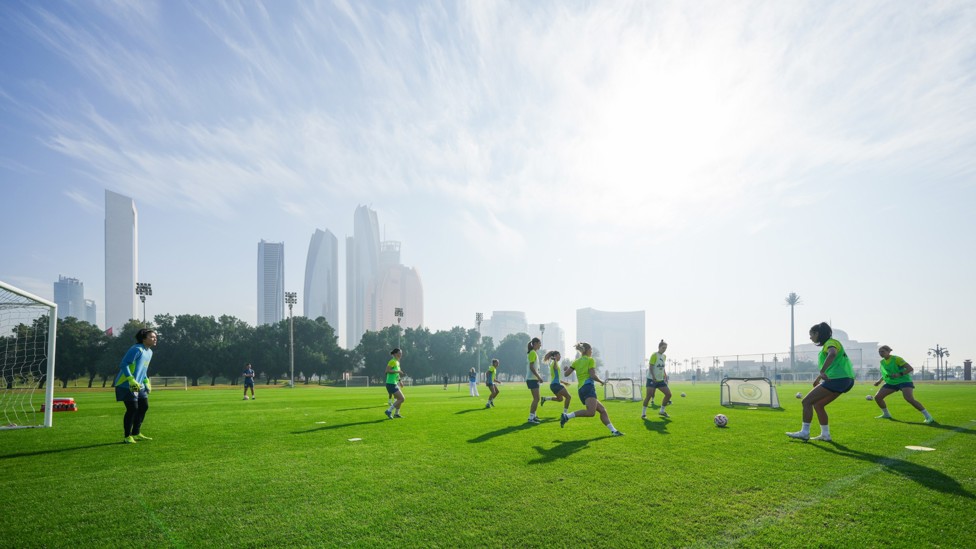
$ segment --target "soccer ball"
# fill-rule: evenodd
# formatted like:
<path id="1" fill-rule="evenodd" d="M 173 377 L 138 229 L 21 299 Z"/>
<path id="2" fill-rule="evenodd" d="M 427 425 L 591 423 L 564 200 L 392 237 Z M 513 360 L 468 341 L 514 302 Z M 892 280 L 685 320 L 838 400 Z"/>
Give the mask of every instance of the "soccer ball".
<path id="1" fill-rule="evenodd" d="M 686 397 L 686 393 L 683 392 L 679 395 L 682 397 Z"/>
<path id="2" fill-rule="evenodd" d="M 869 401 L 873 400 L 874 396 L 869 394 L 864 398 Z"/>
<path id="3" fill-rule="evenodd" d="M 714 418 L 714 422 L 717 427 L 724 428 L 728 422 L 728 417 L 723 414 L 717 414 Z"/>
<path id="4" fill-rule="evenodd" d="M 249 397 L 248 396 L 244 396 L 243 399 L 244 400 L 249 400 Z"/>
<path id="5" fill-rule="evenodd" d="M 801 399 L 803 395 L 802 394 L 801 392 L 797 392 L 795 396 L 797 399 Z"/>

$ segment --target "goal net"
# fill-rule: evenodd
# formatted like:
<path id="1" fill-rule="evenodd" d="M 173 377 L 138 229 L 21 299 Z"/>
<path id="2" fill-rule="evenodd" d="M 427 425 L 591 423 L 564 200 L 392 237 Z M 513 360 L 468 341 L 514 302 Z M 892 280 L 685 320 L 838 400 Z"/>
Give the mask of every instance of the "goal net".
<path id="1" fill-rule="evenodd" d="M 0 429 L 39 427 L 51 427 L 53 407 L 55 340 L 57 316 L 57 305 L 0 281 Z"/>
<path id="2" fill-rule="evenodd" d="M 606 380 L 604 387 L 604 400 L 620 400 L 639 401 L 643 399 L 640 386 L 636 380 L 629 378 L 611 378 Z"/>
<path id="3" fill-rule="evenodd" d="M 160 389 L 178 389 L 187 390 L 188 385 L 186 376 L 150 376 L 150 382 L 153 392 Z"/>
<path id="4" fill-rule="evenodd" d="M 345 381 L 347 387 L 369 387 L 369 376 L 348 376 Z"/>
<path id="5" fill-rule="evenodd" d="M 776 388 L 769 379 L 764 378 L 724 378 L 721 383 L 721 405 L 725 406 L 744 405 L 749 406 L 779 408 L 780 406 Z"/>

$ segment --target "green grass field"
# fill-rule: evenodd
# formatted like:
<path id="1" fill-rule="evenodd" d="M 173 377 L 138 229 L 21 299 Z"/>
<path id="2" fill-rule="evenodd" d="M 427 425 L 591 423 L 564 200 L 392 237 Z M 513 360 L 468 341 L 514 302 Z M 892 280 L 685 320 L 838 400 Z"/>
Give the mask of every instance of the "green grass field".
<path id="1" fill-rule="evenodd" d="M 3 502 L 0 547 L 202 547 L 207 546 L 554 547 L 972 547 L 976 517 L 976 385 L 919 385 L 916 394 L 940 422 L 930 426 L 896 394 L 888 399 L 896 421 L 876 420 L 877 406 L 863 398 L 874 388 L 860 384 L 829 407 L 834 443 L 793 441 L 783 434 L 800 426 L 800 406 L 793 394 L 807 386 L 789 385 L 778 388 L 784 411 L 721 408 L 716 385 L 673 384 L 676 400 L 669 419 L 639 420 L 640 402 L 607 402 L 612 421 L 626 436 L 612 439 L 597 418 L 576 418 L 561 430 L 558 420 L 561 403 L 547 403 L 540 411 L 543 425 L 525 424 L 530 395 L 522 384 L 505 384 L 495 409 L 484 409 L 484 398 L 467 397 L 467 386 L 407 387 L 402 421 L 385 419 L 385 388 L 257 387 L 257 401 L 242 401 L 239 388 L 154 391 L 143 432 L 155 439 L 134 445 L 121 445 L 123 408 L 110 391 L 76 389 L 55 394 L 77 398 L 79 412 L 55 413 L 55 428 L 0 431 L 0 496 Z M 715 428 L 711 420 L 719 412 L 731 418 L 728 429 Z M 930 453 L 907 450 L 907 445 L 931 447 Z"/>

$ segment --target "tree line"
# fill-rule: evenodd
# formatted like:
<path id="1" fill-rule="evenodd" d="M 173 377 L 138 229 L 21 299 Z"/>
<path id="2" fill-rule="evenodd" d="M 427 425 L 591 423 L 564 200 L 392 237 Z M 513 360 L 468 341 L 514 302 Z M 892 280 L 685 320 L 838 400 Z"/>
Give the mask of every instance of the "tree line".
<path id="1" fill-rule="evenodd" d="M 398 347 L 403 351 L 401 368 L 414 383 L 442 382 L 444 375 L 452 382 L 466 380 L 471 369 L 485 371 L 492 359 L 499 359 L 500 380 L 522 379 L 525 373 L 528 333 L 508 335 L 496 346 L 492 338 L 479 338 L 478 330 L 456 327 L 443 331 L 395 326 L 365 333 L 355 349 L 340 348 L 336 330 L 323 318 L 294 317 L 294 372 L 296 383 L 339 382 L 345 374 L 368 376 L 372 383 L 383 383 L 391 349 Z M 193 386 L 203 384 L 216 385 L 218 378 L 238 384 L 246 364 L 251 363 L 261 380 L 268 384 L 290 379 L 289 319 L 255 327 L 233 316 L 169 315 L 155 315 L 150 327 L 157 329 L 158 341 L 150 368 L 151 376 L 185 376 Z M 120 361 L 129 347 L 135 343 L 135 333 L 147 325 L 132 319 L 113 337 L 92 324 L 70 316 L 57 323 L 55 377 L 65 388 L 70 381 L 86 380 L 88 387 L 110 385 L 119 369 Z M 19 332 L 44 329 L 46 318 L 27 326 L 18 326 Z M 15 336 L 0 336 L 12 341 Z"/>

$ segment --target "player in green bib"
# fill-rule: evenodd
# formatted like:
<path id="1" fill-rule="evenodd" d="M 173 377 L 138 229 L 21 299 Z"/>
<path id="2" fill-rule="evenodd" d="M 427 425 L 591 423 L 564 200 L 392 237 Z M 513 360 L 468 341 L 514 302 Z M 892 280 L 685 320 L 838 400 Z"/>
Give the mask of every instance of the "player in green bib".
<path id="1" fill-rule="evenodd" d="M 671 403 L 671 393 L 667 383 L 668 377 L 665 371 L 666 357 L 665 355 L 668 345 L 663 339 L 659 342 L 658 352 L 652 354 L 649 360 L 646 382 L 646 395 L 643 403 L 641 419 L 646 419 L 646 414 L 649 402 L 652 407 L 654 404 L 654 397 L 656 389 L 661 389 L 664 396 L 659 412 L 660 417 L 669 418 L 665 407 Z"/>
<path id="2" fill-rule="evenodd" d="M 528 423 L 537 424 L 541 423 L 536 414 L 540 399 L 540 384 L 543 380 L 538 368 L 539 361 L 538 356 L 538 352 L 541 348 L 541 338 L 532 338 L 527 346 L 526 384 L 531 392 L 532 398 L 528 419 Z"/>
<path id="3" fill-rule="evenodd" d="M 882 376 L 874 385 L 884 384 L 875 396 L 875 401 L 882 411 L 882 415 L 876 417 L 880 419 L 890 419 L 891 416 L 884 399 L 889 395 L 900 390 L 905 400 L 924 415 L 924 423 L 929 424 L 936 422 L 921 403 L 913 397 L 914 385 L 911 375 L 913 368 L 902 358 L 891 354 L 892 348 L 886 344 L 879 348 L 881 372 Z"/>
<path id="4" fill-rule="evenodd" d="M 386 369 L 386 386 L 389 396 L 393 397 L 394 401 L 385 412 L 386 416 L 391 419 L 401 418 L 400 411 L 402 404 L 405 399 L 400 387 L 400 378 L 403 373 L 400 367 L 400 359 L 402 356 L 402 351 L 398 348 L 394 348 L 391 352 L 392 358 L 388 363 Z"/>
<path id="5" fill-rule="evenodd" d="M 612 436 L 623 436 L 623 433 L 615 429 L 603 404 L 598 400 L 594 382 L 605 384 L 597 375 L 595 361 L 592 356 L 592 348 L 590 344 L 585 342 L 579 342 L 574 348 L 580 353 L 580 357 L 564 370 L 564 374 L 568 376 L 575 371 L 579 383 L 578 394 L 581 401 L 585 404 L 586 408 L 570 413 L 562 413 L 559 426 L 564 427 L 569 420 L 575 417 L 592 417 L 599 413 L 602 422 L 610 431 Z"/>
<path id="6" fill-rule="evenodd" d="M 490 408 L 494 407 L 494 399 L 498 396 L 499 392 L 498 385 L 500 384 L 497 380 L 497 368 L 500 364 L 499 359 L 492 359 L 491 363 L 485 374 L 486 378 L 486 385 L 488 388 L 490 393 L 489 398 L 484 408 Z"/>
<path id="7" fill-rule="evenodd" d="M 809 333 L 811 341 L 816 345 L 822 347 L 818 357 L 820 372 L 813 382 L 813 389 L 802 399 L 802 426 L 800 431 L 785 433 L 790 437 L 806 441 L 810 439 L 810 427 L 814 411 L 816 411 L 822 433 L 813 440 L 831 441 L 828 423 L 828 418 L 825 407 L 842 394 L 848 392 L 854 385 L 854 376 L 852 364 L 840 342 L 832 338 L 832 328 L 825 322 L 812 326 Z"/>
<path id="8" fill-rule="evenodd" d="M 572 399 L 570 394 L 564 385 L 560 365 L 561 355 L 559 351 L 550 351 L 545 355 L 544 360 L 549 365 L 550 381 L 550 391 L 556 396 L 548 397 L 542 397 L 539 405 L 543 405 L 547 401 L 555 401 L 564 403 L 564 408 L 563 413 L 568 414 L 570 403 Z"/>

